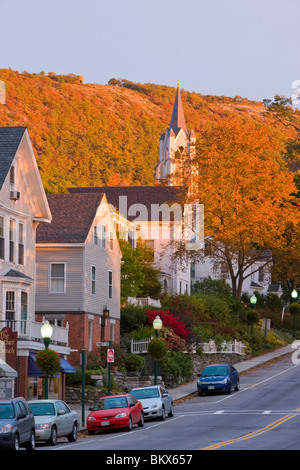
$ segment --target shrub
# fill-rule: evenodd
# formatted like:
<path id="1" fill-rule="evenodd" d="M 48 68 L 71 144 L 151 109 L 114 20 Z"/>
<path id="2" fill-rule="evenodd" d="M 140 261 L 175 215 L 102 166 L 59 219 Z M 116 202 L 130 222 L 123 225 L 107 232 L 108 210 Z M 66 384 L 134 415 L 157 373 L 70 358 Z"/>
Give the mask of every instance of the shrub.
<path id="1" fill-rule="evenodd" d="M 166 342 L 169 350 L 183 350 L 185 346 L 185 341 L 175 334 L 173 330 L 169 328 L 163 327 L 161 333 L 162 336 Z"/>
<path id="2" fill-rule="evenodd" d="M 149 325 L 152 325 L 154 320 L 157 315 L 159 315 L 162 321 L 164 327 L 168 327 L 172 329 L 176 335 L 185 340 L 187 337 L 189 333 L 188 329 L 186 327 L 184 322 L 177 317 L 175 317 L 171 314 L 168 312 L 164 312 L 163 310 L 157 311 L 151 311 L 147 310 L 147 314 L 148 320 Z"/>
<path id="3" fill-rule="evenodd" d="M 127 369 L 130 371 L 140 371 L 142 368 L 145 362 L 145 358 L 137 354 L 131 353 L 130 353 L 127 358 Z"/>
<path id="4" fill-rule="evenodd" d="M 164 359 L 164 357 L 168 351 L 168 347 L 166 341 L 162 338 L 153 338 L 148 345 L 148 350 L 149 356 L 153 359 L 157 361 L 160 361 Z"/>
<path id="5" fill-rule="evenodd" d="M 300 304 L 294 302 L 289 305 L 289 312 L 291 315 L 297 317 L 295 316 L 300 316 Z"/>
<path id="6" fill-rule="evenodd" d="M 183 353 L 179 351 L 170 351 L 165 355 L 164 359 L 161 364 L 162 375 L 171 374 L 175 380 L 181 377 L 187 379 L 191 377 L 193 370 L 193 364 L 191 356 Z"/>

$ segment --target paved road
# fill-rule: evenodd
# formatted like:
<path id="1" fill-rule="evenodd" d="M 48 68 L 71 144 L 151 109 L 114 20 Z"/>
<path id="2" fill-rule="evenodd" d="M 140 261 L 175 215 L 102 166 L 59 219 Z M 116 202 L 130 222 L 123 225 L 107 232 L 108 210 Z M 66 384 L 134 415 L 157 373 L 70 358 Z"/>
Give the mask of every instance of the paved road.
<path id="1" fill-rule="evenodd" d="M 115 453 L 122 450 L 131 451 L 148 450 L 153 452 L 158 451 L 179 451 L 183 455 L 187 455 L 189 450 L 300 450 L 300 440 L 299 436 L 300 422 L 300 370 L 298 365 L 293 364 L 290 356 L 274 364 L 263 367 L 241 377 L 241 390 L 230 395 L 218 394 L 196 397 L 175 407 L 175 416 L 163 422 L 147 422 L 143 428 L 135 428 L 130 432 L 109 432 L 86 437 L 72 444 L 65 441 L 50 449 L 54 451 L 63 450 L 103 450 Z M 37 451 L 46 447 L 37 445 Z"/>

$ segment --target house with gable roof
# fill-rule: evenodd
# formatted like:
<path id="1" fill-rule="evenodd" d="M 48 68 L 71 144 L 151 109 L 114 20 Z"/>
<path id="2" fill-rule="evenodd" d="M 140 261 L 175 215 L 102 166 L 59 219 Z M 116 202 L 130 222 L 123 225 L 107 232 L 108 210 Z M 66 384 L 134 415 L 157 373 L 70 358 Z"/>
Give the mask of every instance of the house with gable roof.
<path id="1" fill-rule="evenodd" d="M 36 396 L 38 384 L 42 379 L 41 371 L 37 371 L 32 360 L 35 354 L 44 347 L 41 335 L 41 328 L 42 324 L 35 321 L 36 260 L 35 253 L 36 229 L 42 221 L 46 226 L 51 222 L 52 216 L 41 180 L 35 157 L 26 127 L 0 127 L 0 344 L 0 354 L 1 364 L 8 364 L 0 368 L 0 395 L 8 397 L 20 394 L 26 398 Z M 54 328 L 54 340 L 53 347 L 64 362 L 70 351 L 68 344 L 68 329 Z M 4 374 L 7 366 L 15 370 L 15 383 L 12 390 L 10 379 Z M 62 375 L 66 370 L 60 370 L 60 386 L 58 390 L 59 396 L 64 396 Z M 54 343 L 56 337 L 60 337 L 59 345 Z M 10 337 L 10 346 L 5 340 Z"/>
<path id="2" fill-rule="evenodd" d="M 116 213 L 121 215 L 123 219 L 136 226 L 136 237 L 146 242 L 149 251 L 153 253 L 153 262 L 156 267 L 160 269 L 160 280 L 164 291 L 171 294 L 182 293 L 190 293 L 190 266 L 189 261 L 184 267 L 174 259 L 174 250 L 176 250 L 176 245 L 172 244 L 173 239 L 180 239 L 181 235 L 181 230 L 184 213 L 184 205 L 182 205 L 182 188 L 171 186 L 137 186 L 123 187 L 97 187 L 69 188 L 70 194 L 84 194 L 91 196 L 95 194 L 104 193 L 112 209 L 112 215 Z"/>
<path id="3" fill-rule="evenodd" d="M 47 198 L 53 217 L 51 224 L 42 223 L 38 226 L 36 247 L 37 269 L 36 314 L 37 318 L 45 317 L 50 322 L 55 322 L 62 326 L 69 324 L 69 343 L 72 350 L 70 357 L 72 364 L 79 366 L 81 349 L 87 352 L 98 352 L 99 342 L 106 342 L 110 341 L 119 344 L 120 338 L 120 276 L 121 252 L 110 210 L 105 194 L 101 192 L 91 194 L 81 193 L 48 194 Z"/>

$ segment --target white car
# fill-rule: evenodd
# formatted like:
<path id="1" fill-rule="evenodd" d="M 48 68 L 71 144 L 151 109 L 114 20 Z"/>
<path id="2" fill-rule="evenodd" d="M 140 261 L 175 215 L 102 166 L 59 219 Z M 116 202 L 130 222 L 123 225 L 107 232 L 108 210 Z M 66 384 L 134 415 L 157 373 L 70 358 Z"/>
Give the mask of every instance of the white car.
<path id="1" fill-rule="evenodd" d="M 35 435 L 36 441 L 46 441 L 48 445 L 55 445 L 57 441 L 57 437 L 67 437 L 70 442 L 75 442 L 77 439 L 77 435 L 79 419 L 77 412 L 71 410 L 65 402 L 61 400 L 44 399 L 42 400 L 33 400 L 28 403 L 33 413 L 35 421 Z"/>
<path id="2" fill-rule="evenodd" d="M 172 417 L 174 414 L 174 410 L 173 397 L 165 388 L 160 385 L 155 385 L 148 387 L 136 388 L 131 390 L 130 393 L 132 395 L 138 400 L 142 403 L 143 408 L 144 412 L 144 418 L 158 418 L 164 420 L 166 416 Z"/>

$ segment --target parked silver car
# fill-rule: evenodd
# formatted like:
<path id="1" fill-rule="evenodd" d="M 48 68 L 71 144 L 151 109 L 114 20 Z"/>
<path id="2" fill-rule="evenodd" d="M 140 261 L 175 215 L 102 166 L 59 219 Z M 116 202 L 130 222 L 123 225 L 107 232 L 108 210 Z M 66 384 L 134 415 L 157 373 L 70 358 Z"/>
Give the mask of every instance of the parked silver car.
<path id="1" fill-rule="evenodd" d="M 34 415 L 35 421 L 35 433 L 36 441 L 46 441 L 48 445 L 55 445 L 57 441 L 57 437 L 67 437 L 70 442 L 75 442 L 77 439 L 77 434 L 79 418 L 77 412 L 71 410 L 67 404 L 61 400 L 45 399 L 43 400 L 34 400 L 30 401 L 30 407 Z"/>
<path id="2" fill-rule="evenodd" d="M 142 403 L 144 411 L 144 418 L 158 418 L 164 420 L 166 416 L 172 417 L 174 414 L 174 410 L 173 397 L 165 388 L 160 385 L 154 385 L 154 386 L 138 388 L 132 389 L 130 392 L 134 397 Z"/>

